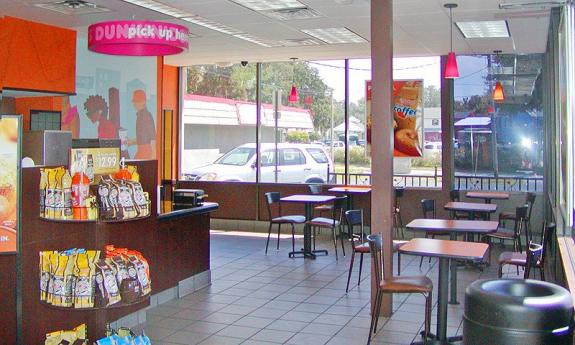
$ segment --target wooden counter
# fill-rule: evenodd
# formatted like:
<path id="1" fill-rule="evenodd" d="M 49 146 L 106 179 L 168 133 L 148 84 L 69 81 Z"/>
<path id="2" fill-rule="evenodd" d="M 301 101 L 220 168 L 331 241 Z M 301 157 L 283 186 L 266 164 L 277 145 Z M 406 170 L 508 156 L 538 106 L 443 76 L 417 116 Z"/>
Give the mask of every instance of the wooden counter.
<path id="1" fill-rule="evenodd" d="M 39 252 L 45 250 L 63 250 L 74 247 L 103 250 L 106 244 L 112 244 L 117 247 L 125 247 L 140 251 L 149 262 L 152 285 L 152 295 L 176 286 L 180 281 L 209 269 L 210 245 L 209 239 L 210 213 L 219 207 L 214 203 L 207 203 L 201 207 L 157 216 L 154 212 L 157 208 L 156 201 L 157 161 L 139 161 L 130 163 L 137 165 L 144 191 L 150 194 L 152 215 L 146 218 L 114 223 L 99 222 L 75 223 L 55 222 L 39 218 L 39 187 L 40 170 L 36 168 L 23 168 L 21 245 L 22 277 L 22 344 L 43 344 L 46 332 L 64 329 L 70 329 L 82 323 L 87 323 L 90 339 L 95 340 L 103 336 L 106 323 L 114 321 L 147 306 L 149 301 L 123 308 L 80 311 L 54 309 L 40 303 L 39 294 Z M 7 335 L 0 338 L 11 343 L 15 336 L 15 295 L 11 295 L 15 288 L 15 260 L 11 257 L 0 257 L 0 286 L 3 292 L 0 314 L 4 322 L 0 332 L 6 331 Z M 7 310 L 14 305 L 13 311 Z"/>

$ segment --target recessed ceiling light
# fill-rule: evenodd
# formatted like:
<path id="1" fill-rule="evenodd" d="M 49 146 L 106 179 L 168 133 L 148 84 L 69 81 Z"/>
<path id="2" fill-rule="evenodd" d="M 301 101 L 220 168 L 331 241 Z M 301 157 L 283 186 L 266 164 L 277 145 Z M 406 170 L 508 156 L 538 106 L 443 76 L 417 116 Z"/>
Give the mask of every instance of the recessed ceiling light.
<path id="1" fill-rule="evenodd" d="M 187 12 L 176 8 L 153 0 L 121 0 L 128 3 L 129 3 L 151 10 L 173 17 L 177 18 L 188 17 L 194 15 Z"/>
<path id="2" fill-rule="evenodd" d="M 200 16 L 191 16 L 193 17 L 179 18 L 182 20 L 201 26 L 205 27 L 212 30 L 231 35 L 238 34 L 242 32 L 237 29 L 219 23 Z"/>
<path id="3" fill-rule="evenodd" d="M 285 9 L 306 8 L 307 6 L 300 2 L 296 0 L 230 0 L 242 6 L 250 9 L 256 11 L 265 11 Z"/>
<path id="4" fill-rule="evenodd" d="M 292 46 L 306 46 L 319 45 L 322 43 L 321 42 L 315 39 L 309 38 L 299 38 L 297 39 L 292 39 L 280 40 L 279 43 L 283 46 L 291 47 Z"/>
<path id="5" fill-rule="evenodd" d="M 312 9 L 308 8 L 297 8 L 295 9 L 284 9 L 271 11 L 267 11 L 261 12 L 269 17 L 280 20 L 297 20 L 317 18 L 322 16 L 316 11 Z"/>
<path id="6" fill-rule="evenodd" d="M 267 40 L 262 39 L 250 34 L 242 33 L 233 35 L 234 37 L 265 47 L 269 48 L 270 47 L 278 47 L 282 45 L 278 42 L 275 42 Z"/>
<path id="7" fill-rule="evenodd" d="M 479 21 L 457 22 L 455 23 L 466 39 L 467 38 L 505 38 L 510 37 L 508 26 L 506 20 L 500 20 L 496 21 Z"/>
<path id="8" fill-rule="evenodd" d="M 55 11 L 63 14 L 72 15 L 80 15 L 107 12 L 111 11 L 108 8 L 85 1 L 81 0 L 67 0 L 63 1 L 59 1 L 51 3 L 42 3 L 34 4 L 34 6 L 49 10 Z"/>
<path id="9" fill-rule="evenodd" d="M 309 29 L 305 29 L 301 31 L 322 41 L 329 44 L 357 43 L 363 43 L 367 42 L 367 40 L 348 29 L 344 27 L 338 28 L 331 28 Z"/>

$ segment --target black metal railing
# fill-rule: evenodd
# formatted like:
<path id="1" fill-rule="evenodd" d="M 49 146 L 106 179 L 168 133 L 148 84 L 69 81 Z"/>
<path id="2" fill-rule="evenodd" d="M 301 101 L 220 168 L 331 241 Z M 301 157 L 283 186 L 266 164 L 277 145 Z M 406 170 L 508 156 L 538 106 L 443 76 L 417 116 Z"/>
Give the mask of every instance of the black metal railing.
<path id="1" fill-rule="evenodd" d="M 543 192 L 543 176 L 479 176 L 458 174 L 454 178 L 454 182 L 455 188 L 463 190 L 481 190 L 529 192 Z M 393 180 L 394 186 L 401 187 L 440 188 L 442 185 L 442 176 L 436 173 L 431 175 L 411 174 L 398 174 L 394 175 Z M 352 185 L 367 185 L 371 184 L 371 173 L 351 173 L 349 177 L 348 183 Z M 329 182 L 335 184 L 343 184 L 345 180 L 345 173 L 329 173 Z"/>

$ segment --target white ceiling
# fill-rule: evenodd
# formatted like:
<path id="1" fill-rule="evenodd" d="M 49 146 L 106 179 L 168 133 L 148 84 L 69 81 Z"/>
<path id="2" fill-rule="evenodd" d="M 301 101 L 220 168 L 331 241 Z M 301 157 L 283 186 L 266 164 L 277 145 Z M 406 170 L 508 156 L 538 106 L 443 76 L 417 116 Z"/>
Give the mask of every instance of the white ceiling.
<path id="1" fill-rule="evenodd" d="M 111 12 L 85 15 L 65 15 L 43 9 L 32 5 L 39 3 L 55 2 L 60 0 L 0 0 L 0 15 L 7 15 L 50 24 L 77 29 L 81 34 L 85 33 L 88 25 L 100 21 L 126 19 L 145 19 L 166 20 L 188 26 L 191 32 L 199 37 L 190 39 L 189 52 L 165 58 L 167 63 L 177 65 L 187 65 L 203 63 L 250 61 L 270 61 L 287 60 L 292 57 L 307 60 L 370 57 L 370 43 L 265 48 L 237 38 L 182 21 L 118 0 L 91 0 L 90 2 L 109 8 Z M 275 41 L 310 37 L 299 30 L 304 29 L 339 27 L 344 26 L 370 41 L 370 0 L 350 0 L 337 2 L 333 0 L 299 0 L 321 14 L 320 18 L 286 21 L 275 20 L 226 0 L 159 0 L 166 4 L 241 30 L 262 39 Z M 453 49 L 458 54 L 490 53 L 497 49 L 507 53 L 525 53 L 544 52 L 547 38 L 549 11 L 536 9 L 504 10 L 498 9 L 501 2 L 518 2 L 522 0 L 458 0 L 459 7 L 453 10 L 454 21 L 508 20 L 511 38 L 485 39 L 465 39 L 455 27 Z M 394 0 L 394 56 L 425 56 L 446 54 L 449 50 L 449 11 L 443 7 L 445 0 Z M 544 2 L 547 0 L 529 0 L 529 2 Z"/>

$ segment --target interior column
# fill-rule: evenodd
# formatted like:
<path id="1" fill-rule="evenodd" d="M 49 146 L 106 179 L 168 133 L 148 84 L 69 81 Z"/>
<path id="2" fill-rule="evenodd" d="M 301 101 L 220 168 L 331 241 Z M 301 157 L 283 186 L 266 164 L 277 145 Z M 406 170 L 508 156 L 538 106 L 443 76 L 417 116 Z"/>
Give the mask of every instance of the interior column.
<path id="1" fill-rule="evenodd" d="M 381 233 L 383 237 L 383 243 L 384 273 L 386 277 L 392 277 L 393 257 L 392 249 L 393 203 L 393 111 L 392 96 L 393 74 L 392 66 L 393 54 L 393 11 L 392 0 L 371 0 L 371 47 L 372 69 L 372 153 L 372 164 L 371 225 L 372 233 Z M 387 294 L 383 298 L 381 316 L 391 316 L 392 302 L 391 295 Z M 374 274 L 372 274 L 372 304 L 375 290 Z"/>

